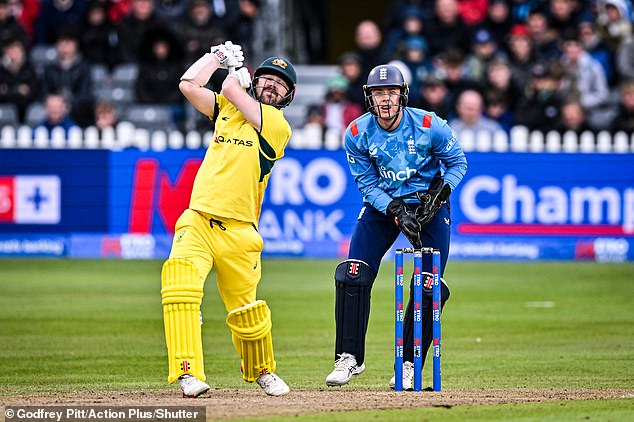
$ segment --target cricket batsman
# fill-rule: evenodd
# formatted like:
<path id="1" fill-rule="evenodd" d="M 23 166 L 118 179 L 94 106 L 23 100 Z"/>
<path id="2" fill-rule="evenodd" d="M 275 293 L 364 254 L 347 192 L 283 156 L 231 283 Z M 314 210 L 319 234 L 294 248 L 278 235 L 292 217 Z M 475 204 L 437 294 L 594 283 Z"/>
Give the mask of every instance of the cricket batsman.
<path id="1" fill-rule="evenodd" d="M 195 108 L 215 122 L 213 138 L 195 179 L 189 206 L 177 220 L 170 255 L 163 265 L 161 275 L 161 292 L 169 367 L 168 383 L 178 380 L 184 397 L 197 397 L 209 390 L 204 369 L 201 330 L 202 318 L 201 309 L 204 281 L 215 266 L 218 290 L 227 312 L 226 323 L 231 332 L 233 344 L 241 362 L 242 378 L 248 382 L 257 382 L 267 395 L 279 396 L 289 392 L 289 386 L 277 375 L 273 349 L 271 312 L 266 302 L 257 299 L 256 292 L 261 276 L 261 255 L 263 240 L 257 230 L 265 189 L 275 162 L 282 157 L 291 135 L 291 129 L 281 110 L 295 98 L 296 74 L 291 61 L 281 57 L 269 57 L 255 70 L 253 80 L 243 64 L 244 58 L 241 46 L 228 41 L 214 46 L 182 74 L 179 89 Z M 214 72 L 220 68 L 229 70 L 219 95 L 205 87 Z"/>

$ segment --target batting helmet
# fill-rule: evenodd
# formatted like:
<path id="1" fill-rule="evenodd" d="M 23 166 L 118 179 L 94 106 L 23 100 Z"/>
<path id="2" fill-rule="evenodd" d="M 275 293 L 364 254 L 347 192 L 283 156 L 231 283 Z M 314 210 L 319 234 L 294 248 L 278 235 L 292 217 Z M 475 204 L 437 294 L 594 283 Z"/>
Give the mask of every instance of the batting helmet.
<path id="1" fill-rule="evenodd" d="M 363 87 L 366 106 L 371 113 L 376 115 L 377 114 L 374 106 L 371 101 L 371 91 L 373 88 L 384 87 L 396 87 L 400 88 L 400 106 L 403 107 L 407 106 L 408 100 L 409 88 L 401 72 L 396 66 L 387 64 L 388 65 L 380 65 L 373 68 L 368 75 L 367 82 Z"/>
<path id="2" fill-rule="evenodd" d="M 284 58 L 278 57 L 269 57 L 261 63 L 254 73 L 254 82 L 260 75 L 271 74 L 276 75 L 283 79 L 287 83 L 289 90 L 287 94 L 279 103 L 274 105 L 278 108 L 282 108 L 290 104 L 294 98 L 297 78 L 295 70 L 291 62 Z M 252 85 L 252 91 L 256 85 L 255 81 Z"/>

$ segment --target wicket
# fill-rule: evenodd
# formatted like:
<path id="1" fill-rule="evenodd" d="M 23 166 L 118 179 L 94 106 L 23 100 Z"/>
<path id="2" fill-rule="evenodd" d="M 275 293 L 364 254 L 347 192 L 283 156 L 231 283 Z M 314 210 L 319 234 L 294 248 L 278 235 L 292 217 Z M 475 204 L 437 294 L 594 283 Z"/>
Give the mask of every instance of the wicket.
<path id="1" fill-rule="evenodd" d="M 441 324 L 440 320 L 441 308 L 440 265 L 440 251 L 432 248 L 404 248 L 396 250 L 395 259 L 395 391 L 403 391 L 402 379 L 403 373 L 403 351 L 404 345 L 403 332 L 404 310 L 403 291 L 403 254 L 414 254 L 414 274 L 413 278 L 414 296 L 413 300 L 414 310 L 413 314 L 414 360 L 414 391 L 422 391 L 422 303 L 423 299 L 422 276 L 423 254 L 432 254 L 432 272 L 433 276 L 432 293 L 432 320 L 433 338 L 432 345 L 433 367 L 433 391 L 441 391 L 441 363 L 440 359 L 441 337 Z"/>

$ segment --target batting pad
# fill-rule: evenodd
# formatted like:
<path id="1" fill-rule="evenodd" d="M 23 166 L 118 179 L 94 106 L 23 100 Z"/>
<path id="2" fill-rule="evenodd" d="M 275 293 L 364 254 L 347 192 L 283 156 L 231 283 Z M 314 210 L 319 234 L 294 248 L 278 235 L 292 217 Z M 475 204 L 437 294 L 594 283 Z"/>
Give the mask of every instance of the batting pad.
<path id="1" fill-rule="evenodd" d="M 274 372 L 276 368 L 273 351 L 271 330 L 272 324 L 270 310 L 265 301 L 259 300 L 231 311 L 227 316 L 226 321 L 233 333 L 234 341 L 242 360 L 243 379 L 248 382 L 254 382 L 261 374 Z"/>
<path id="2" fill-rule="evenodd" d="M 203 293 L 199 272 L 191 261 L 181 258 L 171 258 L 164 263 L 161 276 L 162 282 L 162 287 L 161 291 L 164 316 L 164 323 L 169 365 L 168 383 L 172 383 L 185 373 L 191 374 L 201 380 L 205 381 L 201 332 L 200 307 L 202 301 Z"/>

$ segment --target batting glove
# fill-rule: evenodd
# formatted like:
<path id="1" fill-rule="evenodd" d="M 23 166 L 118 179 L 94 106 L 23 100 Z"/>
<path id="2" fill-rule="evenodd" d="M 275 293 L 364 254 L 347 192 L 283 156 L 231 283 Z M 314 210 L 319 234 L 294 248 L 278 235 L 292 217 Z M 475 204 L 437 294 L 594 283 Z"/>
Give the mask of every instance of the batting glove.
<path id="1" fill-rule="evenodd" d="M 251 76 L 247 68 L 243 67 L 237 70 L 230 70 L 230 71 L 227 77 L 232 77 L 236 78 L 239 82 L 242 88 L 246 89 L 251 86 Z"/>
<path id="2" fill-rule="evenodd" d="M 234 68 L 238 68 L 242 66 L 244 61 L 244 56 L 241 45 L 234 44 L 230 41 L 227 41 L 223 44 L 221 44 L 211 47 L 211 54 L 217 59 L 220 64 L 220 68 L 227 69 Z"/>

